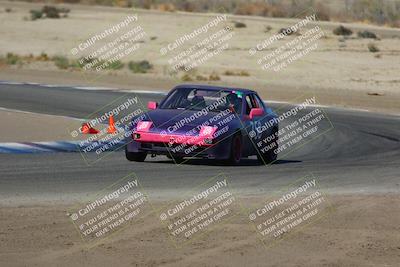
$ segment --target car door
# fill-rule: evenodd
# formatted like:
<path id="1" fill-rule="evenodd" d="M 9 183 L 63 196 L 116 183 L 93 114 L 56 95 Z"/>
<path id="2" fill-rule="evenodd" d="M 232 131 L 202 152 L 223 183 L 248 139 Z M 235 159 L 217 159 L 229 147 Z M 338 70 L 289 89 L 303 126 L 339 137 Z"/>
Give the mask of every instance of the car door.
<path id="1" fill-rule="evenodd" d="M 245 148 L 242 155 L 256 155 L 257 153 L 256 149 L 257 143 L 272 133 L 272 127 L 262 127 L 265 125 L 270 125 L 267 123 L 277 115 L 267 106 L 255 92 L 250 94 L 246 95 L 244 102 L 243 113 L 243 123 L 245 127 L 244 134 L 244 142 Z M 250 118 L 250 112 L 252 108 L 261 108 L 263 111 L 263 115 Z"/>
<path id="2" fill-rule="evenodd" d="M 257 135 L 256 127 L 260 124 L 260 117 L 255 117 L 251 119 L 250 116 L 250 112 L 252 108 L 262 108 L 264 111 L 264 106 L 260 105 L 260 102 L 256 98 L 254 93 L 250 93 L 245 96 L 243 103 L 243 112 L 242 121 L 244 126 L 244 130 L 242 131 L 244 144 L 243 155 L 244 156 L 255 154 L 254 142 L 257 140 L 257 136 L 254 137 L 254 133 Z"/>

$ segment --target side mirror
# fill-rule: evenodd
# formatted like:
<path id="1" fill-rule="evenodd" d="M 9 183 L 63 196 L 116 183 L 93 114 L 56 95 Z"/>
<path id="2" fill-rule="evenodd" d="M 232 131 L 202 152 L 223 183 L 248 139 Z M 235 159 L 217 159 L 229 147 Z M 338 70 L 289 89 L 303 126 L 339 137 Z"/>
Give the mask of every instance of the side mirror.
<path id="1" fill-rule="evenodd" d="M 264 114 L 264 110 L 261 108 L 252 108 L 250 111 L 249 118 L 252 119 L 255 117 L 260 116 L 262 116 Z"/>
<path id="2" fill-rule="evenodd" d="M 149 110 L 155 110 L 157 108 L 158 104 L 158 103 L 153 101 L 149 101 L 147 106 Z"/>

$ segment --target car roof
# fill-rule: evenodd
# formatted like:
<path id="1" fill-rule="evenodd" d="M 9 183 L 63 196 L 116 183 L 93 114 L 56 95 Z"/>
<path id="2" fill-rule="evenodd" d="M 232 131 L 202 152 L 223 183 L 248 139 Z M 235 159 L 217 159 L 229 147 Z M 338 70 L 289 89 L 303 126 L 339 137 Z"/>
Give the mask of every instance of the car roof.
<path id="1" fill-rule="evenodd" d="M 232 87 L 226 87 L 210 85 L 189 84 L 188 84 L 182 84 L 177 86 L 173 89 L 185 88 L 190 89 L 201 89 L 205 90 L 222 91 L 238 91 L 242 92 L 246 94 L 251 93 L 256 93 L 255 91 L 248 89 Z"/>

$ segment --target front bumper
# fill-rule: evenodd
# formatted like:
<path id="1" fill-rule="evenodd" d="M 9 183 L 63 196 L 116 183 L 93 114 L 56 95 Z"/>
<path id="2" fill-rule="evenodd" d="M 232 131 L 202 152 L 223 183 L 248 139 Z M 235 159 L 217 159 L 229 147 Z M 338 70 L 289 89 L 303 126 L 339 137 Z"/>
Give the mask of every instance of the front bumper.
<path id="1" fill-rule="evenodd" d="M 222 140 L 221 142 L 217 142 L 213 144 L 205 144 L 204 139 L 208 137 L 176 135 L 165 135 L 147 132 L 136 132 L 132 135 L 132 141 L 127 146 L 128 152 L 145 152 L 158 155 L 168 155 L 172 157 L 196 157 L 212 159 L 227 159 L 229 156 L 229 140 Z M 140 134 L 140 139 L 133 138 L 134 134 Z"/>
<path id="2" fill-rule="evenodd" d="M 136 141 L 142 143 L 150 142 L 159 143 L 164 143 L 170 145 L 181 145 L 185 144 L 190 146 L 195 145 L 202 147 L 207 147 L 212 146 L 212 143 L 207 143 L 206 140 L 211 138 L 207 136 L 194 136 L 184 135 L 168 134 L 164 134 L 148 132 L 133 132 L 132 138 Z M 139 136 L 141 137 L 134 137 Z"/>

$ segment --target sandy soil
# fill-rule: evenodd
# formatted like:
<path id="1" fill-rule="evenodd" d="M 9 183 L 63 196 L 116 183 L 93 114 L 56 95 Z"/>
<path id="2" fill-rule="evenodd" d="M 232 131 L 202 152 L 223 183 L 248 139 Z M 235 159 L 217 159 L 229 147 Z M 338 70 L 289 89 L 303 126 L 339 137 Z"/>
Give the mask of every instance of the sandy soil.
<path id="1" fill-rule="evenodd" d="M 84 121 L 73 118 L 51 115 L 25 112 L 5 109 L 0 109 L 0 121 L 1 129 L 0 142 L 25 142 L 48 141 L 74 141 L 85 140 L 90 135 L 79 134 L 75 137 L 71 136 L 70 132 L 79 129 Z M 95 127 L 100 131 L 109 126 L 105 124 L 102 124 Z"/>
<path id="2" fill-rule="evenodd" d="M 109 266 L 118 261 L 119 266 L 273 266 L 397 266 L 400 259 L 399 233 L 400 213 L 400 197 L 396 195 L 332 195 L 330 199 L 334 211 L 300 230 L 296 230 L 269 248 L 264 247 L 255 235 L 254 229 L 250 227 L 245 216 L 241 216 L 217 226 L 207 234 L 179 249 L 175 248 L 157 217 L 152 214 L 131 225 L 92 248 L 87 248 L 80 239 L 79 235 L 66 214 L 73 204 L 44 203 L 39 205 L 1 207 L 2 220 L 0 220 L 0 265 L 15 266 L 93 266 Z M 247 198 L 241 200 L 244 205 L 251 205 L 261 200 L 257 198 Z M 156 207 L 165 203 L 153 203 Z"/>
<path id="3" fill-rule="evenodd" d="M 315 96 L 318 104 L 348 108 L 353 108 L 383 113 L 400 114 L 400 92 L 393 91 L 387 92 L 382 95 L 374 96 L 368 95 L 368 92 L 348 90 L 344 89 L 320 90 L 308 87 L 300 88 L 285 86 L 273 86 L 259 89 L 256 87 L 249 86 L 251 82 L 242 84 L 238 86 L 239 82 L 230 82 L 222 81 L 208 83 L 225 86 L 251 88 L 255 88 L 264 100 L 275 101 L 283 101 L 293 103 L 301 103 L 306 97 Z M 66 72 L 55 70 L 23 70 L 3 69 L 0 75 L 0 80 L 8 80 L 49 84 L 56 84 L 76 86 L 90 86 L 132 90 L 162 91 L 167 92 L 176 85 L 183 82 L 178 82 L 165 76 L 156 76 L 147 74 L 139 75 L 124 75 L 115 73 L 106 75 L 96 79 L 96 75 L 87 74 L 85 79 L 80 73 L 72 72 Z M 94 77 L 94 80 L 87 80 L 87 77 Z"/>
<path id="4" fill-rule="evenodd" d="M 59 116 L 18 112 L 7 110 L 0 110 L 0 121 L 1 129 L 0 142 L 22 142 L 27 141 L 31 142 L 38 141 L 71 140 L 74 139 L 67 132 L 66 124 L 77 128 L 81 125 L 81 121 L 70 118 Z"/>
<path id="5" fill-rule="evenodd" d="M 378 195 L 333 195 L 329 197 L 334 211 L 314 223 L 291 233 L 270 248 L 265 248 L 244 215 L 218 225 L 207 234 L 179 249 L 175 248 L 156 215 L 152 213 L 89 249 L 83 242 L 67 214 L 77 203 L 65 203 L 49 202 L 12 205 L 0 204 L 0 266 L 114 266 L 116 261 L 122 266 L 397 266 L 400 259 L 400 196 L 392 194 Z M 212 83 L 257 89 L 264 99 L 296 102 L 296 98 L 304 94 L 316 96 L 319 104 L 358 108 L 400 114 L 399 72 L 400 66 L 400 30 L 361 24 L 345 24 L 355 31 L 369 29 L 377 33 L 381 39 L 376 41 L 354 38 L 343 40 L 332 34 L 332 30 L 338 23 L 317 23 L 326 32 L 326 38 L 321 39 L 317 49 L 279 72 L 261 71 L 253 58 L 248 56 L 248 49 L 284 27 L 292 25 L 296 20 L 229 16 L 230 26 L 235 19 L 247 24 L 246 28 L 236 29 L 230 48 L 198 68 L 198 74 L 207 75 L 216 71 L 222 80 Z M 155 67 L 149 74 L 132 74 L 126 69 L 118 71 L 99 73 L 76 71 L 60 71 L 50 62 L 35 62 L 18 66 L 0 66 L 0 79 L 58 84 L 81 85 L 143 90 L 167 90 L 181 81 L 166 75 L 167 58 L 160 55 L 159 50 L 168 43 L 202 25 L 215 16 L 207 14 L 169 13 L 143 11 L 135 11 L 139 16 L 139 22 L 147 34 L 140 53 L 134 53 L 124 58 L 124 62 L 131 60 L 149 60 Z M 57 20 L 46 19 L 34 21 L 26 20 L 30 9 L 40 9 L 41 4 L 7 2 L 0 0 L 0 56 L 10 52 L 22 55 L 46 53 L 50 56 L 59 55 L 70 57 L 70 49 L 91 36 L 119 22 L 132 13 L 130 9 L 69 5 L 71 12 L 68 18 Z M 1 110 L 0 115 L 1 134 L 0 142 L 17 141 L 41 141 L 70 139 L 64 128 L 66 124 L 81 123 L 67 118 L 7 111 Z M 246 70 L 251 76 L 245 77 L 222 75 L 225 70 Z M 252 207 L 256 203 L 264 203 L 257 197 L 240 199 L 244 206 Z M 381 49 L 377 54 L 370 53 L 366 47 L 371 41 Z M 167 203 L 153 202 L 154 207 L 163 206 Z M 4 7 L 11 7 L 13 12 L 5 13 Z M 272 26 L 269 33 L 264 32 L 265 26 Z"/>
<path id="6" fill-rule="evenodd" d="M 248 87 L 256 89 L 266 99 L 295 102 L 295 98 L 303 93 L 316 95 L 321 104 L 360 108 L 376 111 L 399 113 L 399 104 L 400 99 L 398 70 L 400 66 L 400 30 L 363 24 L 344 24 L 353 30 L 354 36 L 345 40 L 332 34 L 332 29 L 340 24 L 331 22 L 316 22 L 308 26 L 320 25 L 326 36 L 318 41 L 318 48 L 279 72 L 264 71 L 256 64 L 257 59 L 249 56 L 248 49 L 274 34 L 281 28 L 294 24 L 298 20 L 234 16 L 228 16 L 227 25 L 233 25 L 233 21 L 245 22 L 247 28 L 234 28 L 235 35 L 226 51 L 214 57 L 198 68 L 197 74 L 206 76 L 213 72 L 218 73 L 222 80 L 214 83 L 239 87 Z M 70 50 L 86 39 L 121 21 L 129 14 L 137 13 L 139 17 L 138 24 L 148 33 L 139 51 L 123 58 L 124 63 L 130 60 L 149 60 L 155 67 L 149 74 L 137 75 L 130 73 L 128 69 L 118 71 L 97 73 L 83 72 L 59 72 L 51 62 L 37 62 L 9 68 L 8 66 L 0 72 L 0 79 L 11 80 L 46 82 L 60 84 L 72 84 L 107 86 L 122 88 L 166 90 L 183 81 L 169 77 L 165 71 L 168 66 L 168 58 L 160 55 L 159 50 L 180 36 L 205 24 L 216 15 L 209 14 L 172 13 L 138 10 L 133 11 L 122 8 L 92 7 L 77 5 L 69 5 L 71 12 L 68 18 L 58 20 L 44 19 L 34 21 L 24 20 L 29 14 L 30 9 L 38 9 L 42 5 L 0 1 L 0 7 L 13 7 L 12 13 L 0 12 L 1 29 L 0 54 L 11 52 L 23 55 L 46 53 L 50 56 L 61 55 L 72 57 Z M 356 37 L 357 30 L 369 29 L 378 34 L 381 40 L 361 39 Z M 247 77 L 222 75 L 227 70 L 245 70 L 251 75 Z M 380 53 L 370 53 L 367 46 L 370 42 L 376 44 L 380 48 Z M 282 44 L 296 37 L 290 36 L 279 42 Z M 263 32 L 266 26 L 273 28 L 267 33 Z"/>

